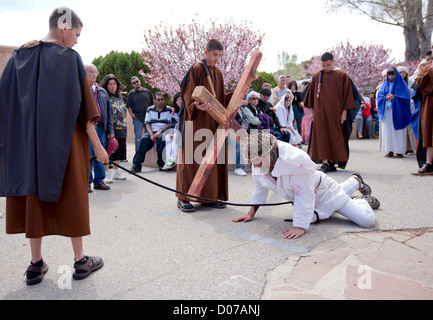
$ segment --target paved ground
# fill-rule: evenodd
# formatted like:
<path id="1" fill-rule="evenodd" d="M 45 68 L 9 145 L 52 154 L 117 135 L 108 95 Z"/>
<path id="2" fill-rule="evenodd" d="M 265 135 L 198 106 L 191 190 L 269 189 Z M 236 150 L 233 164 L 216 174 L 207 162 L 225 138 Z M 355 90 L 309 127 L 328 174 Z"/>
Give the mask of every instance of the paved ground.
<path id="1" fill-rule="evenodd" d="M 23 274 L 30 260 L 29 244 L 23 235 L 5 235 L 5 217 L 0 219 L 0 299 L 161 299 L 202 300 L 315 299 L 433 299 L 433 199 L 431 195 L 433 177 L 416 177 L 409 174 L 417 170 L 415 156 L 408 156 L 402 159 L 386 159 L 378 149 L 378 140 L 350 140 L 351 156 L 347 170 L 329 174 L 340 183 L 354 172 L 361 173 L 381 202 L 381 208 L 376 211 L 377 223 L 373 229 L 366 230 L 358 227 L 337 214 L 327 221 L 312 226 L 304 236 L 296 240 L 281 239 L 282 232 L 292 224 L 283 220 L 292 216 L 293 210 L 291 206 L 261 208 L 253 222 L 234 224 L 231 219 L 246 212 L 248 208 L 230 207 L 223 210 L 199 208 L 195 213 L 181 213 L 176 206 L 176 199 L 173 194 L 128 175 L 128 180 L 114 182 L 110 191 L 96 191 L 90 194 L 92 236 L 85 238 L 85 254 L 103 256 L 105 267 L 84 281 L 72 281 L 73 254 L 69 239 L 55 236 L 44 238 L 43 255 L 50 268 L 42 283 L 34 287 L 27 287 Z M 240 177 L 229 172 L 230 202 L 248 203 L 252 187 L 251 175 Z M 145 167 L 142 175 L 171 187 L 175 186 L 175 172 L 162 172 Z M 282 201 L 277 195 L 270 195 L 270 202 Z M 0 212 L 4 213 L 5 199 L 0 199 Z M 132 151 L 128 153 L 129 159 L 134 155 Z"/>

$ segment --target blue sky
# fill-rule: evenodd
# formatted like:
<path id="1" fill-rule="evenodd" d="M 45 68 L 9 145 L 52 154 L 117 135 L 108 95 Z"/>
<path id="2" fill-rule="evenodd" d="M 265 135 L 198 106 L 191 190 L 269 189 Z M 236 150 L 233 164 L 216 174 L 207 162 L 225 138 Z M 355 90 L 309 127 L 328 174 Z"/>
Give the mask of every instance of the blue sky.
<path id="1" fill-rule="evenodd" d="M 83 19 L 84 27 L 78 45 L 73 48 L 79 52 L 85 63 L 89 63 L 98 56 L 107 54 L 110 50 L 129 52 L 133 50 L 140 51 L 144 47 L 143 40 L 144 30 L 152 29 L 161 22 L 168 25 L 178 25 L 183 22 L 189 23 L 197 14 L 202 23 L 212 18 L 222 21 L 230 17 L 235 21 L 250 21 L 253 28 L 266 34 L 262 49 L 264 56 L 258 70 L 272 72 L 278 69 L 277 56 L 280 51 L 298 55 L 298 62 L 304 61 L 337 45 L 349 41 L 353 46 L 364 43 L 381 44 L 387 49 L 392 49 L 392 57 L 399 61 L 404 60 L 404 40 L 402 28 L 376 23 L 364 16 L 344 11 L 331 14 L 326 11 L 325 0 L 282 1 L 278 0 L 271 1 L 253 0 L 248 1 L 228 0 L 211 1 L 175 0 L 156 1 L 124 0 L 120 1 L 106 0 L 60 0 L 30 1 L 18 0 L 10 1 L 0 0 L 0 44 L 18 46 L 28 41 L 42 38 L 47 32 L 49 14 L 58 6 L 69 6 Z"/>

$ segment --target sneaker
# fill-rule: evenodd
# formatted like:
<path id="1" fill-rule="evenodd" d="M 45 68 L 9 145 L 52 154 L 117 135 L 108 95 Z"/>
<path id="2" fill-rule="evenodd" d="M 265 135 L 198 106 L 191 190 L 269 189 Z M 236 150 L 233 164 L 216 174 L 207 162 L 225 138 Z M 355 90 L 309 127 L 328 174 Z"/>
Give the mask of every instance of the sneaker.
<path id="1" fill-rule="evenodd" d="M 425 163 L 418 171 L 419 174 L 424 175 L 433 175 L 433 165 L 431 164 Z"/>
<path id="2" fill-rule="evenodd" d="M 117 170 L 114 170 L 114 171 L 111 177 L 113 181 L 114 180 L 125 180 L 128 178 L 124 176 Z"/>
<path id="3" fill-rule="evenodd" d="M 176 165 L 176 163 L 172 161 L 169 161 L 165 163 L 162 169 L 162 171 L 170 170 L 171 169 L 175 167 Z"/>
<path id="4" fill-rule="evenodd" d="M 137 173 L 141 172 L 141 169 L 136 168 L 138 167 L 133 166 L 130 170 L 131 173 Z"/>
<path id="5" fill-rule="evenodd" d="M 110 184 L 114 182 L 111 177 L 112 177 L 112 175 L 111 171 L 108 171 L 104 174 L 106 174 L 104 181 L 105 184 Z"/>
<path id="6" fill-rule="evenodd" d="M 247 176 L 247 172 L 246 174 L 245 172 L 242 168 L 238 168 L 234 170 L 234 173 L 239 176 Z"/>

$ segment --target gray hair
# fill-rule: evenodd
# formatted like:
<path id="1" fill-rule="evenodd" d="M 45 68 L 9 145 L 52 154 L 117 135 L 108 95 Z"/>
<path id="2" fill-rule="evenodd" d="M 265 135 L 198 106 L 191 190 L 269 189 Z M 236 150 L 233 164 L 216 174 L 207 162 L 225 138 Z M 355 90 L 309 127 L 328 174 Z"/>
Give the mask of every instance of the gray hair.
<path id="1" fill-rule="evenodd" d="M 255 97 L 260 98 L 258 93 L 255 91 L 251 91 L 247 96 L 247 100 L 252 99 L 250 98 Z"/>

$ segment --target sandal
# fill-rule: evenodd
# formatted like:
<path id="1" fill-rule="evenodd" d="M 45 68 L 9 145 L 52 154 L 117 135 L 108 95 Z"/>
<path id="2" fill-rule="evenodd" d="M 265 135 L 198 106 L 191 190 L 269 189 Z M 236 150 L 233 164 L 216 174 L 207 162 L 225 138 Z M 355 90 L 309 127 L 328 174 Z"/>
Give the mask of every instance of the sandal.
<path id="1" fill-rule="evenodd" d="M 181 200 L 179 199 L 177 203 L 178 208 L 183 212 L 194 212 L 195 210 L 195 208 L 190 202 Z"/>
<path id="2" fill-rule="evenodd" d="M 74 271 L 73 278 L 76 280 L 81 280 L 86 278 L 93 272 L 98 270 L 103 267 L 104 263 L 101 257 L 92 257 L 86 256 L 81 260 L 79 261 L 74 263 L 75 273 Z"/>
<path id="3" fill-rule="evenodd" d="M 359 187 L 358 189 L 362 195 L 371 195 L 372 192 L 371 187 L 364 182 L 360 174 L 356 173 L 353 174 L 353 175 L 355 179 L 357 179 L 359 183 Z"/>
<path id="4" fill-rule="evenodd" d="M 366 200 L 372 209 L 378 209 L 380 207 L 380 203 L 378 199 L 373 196 L 369 195 L 364 195 L 362 196 L 352 197 L 352 199 L 362 199 Z"/>
<path id="5" fill-rule="evenodd" d="M 223 209 L 227 207 L 227 205 L 225 203 L 221 202 L 216 202 L 214 203 L 202 203 L 201 206 L 208 207 L 210 207 L 219 209 Z"/>
<path id="6" fill-rule="evenodd" d="M 390 158 L 393 157 L 394 153 L 392 152 L 390 152 L 385 155 L 386 158 Z"/>
<path id="7" fill-rule="evenodd" d="M 48 265 L 44 262 L 43 261 L 42 266 L 37 266 L 35 265 L 39 263 L 34 264 L 30 264 L 27 269 L 27 270 L 24 275 L 26 275 L 26 281 L 27 285 L 34 285 L 40 283 L 43 279 L 44 275 L 48 272 Z"/>
<path id="8" fill-rule="evenodd" d="M 397 154 L 393 157 L 398 158 L 403 158 L 403 155 L 401 154 Z"/>

